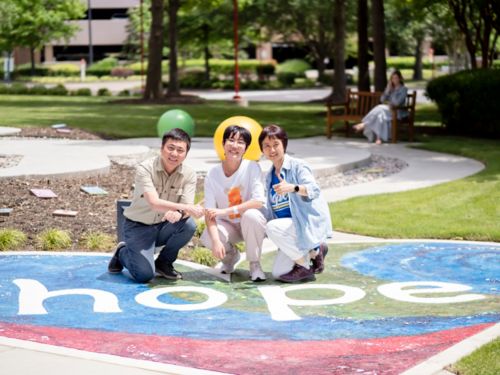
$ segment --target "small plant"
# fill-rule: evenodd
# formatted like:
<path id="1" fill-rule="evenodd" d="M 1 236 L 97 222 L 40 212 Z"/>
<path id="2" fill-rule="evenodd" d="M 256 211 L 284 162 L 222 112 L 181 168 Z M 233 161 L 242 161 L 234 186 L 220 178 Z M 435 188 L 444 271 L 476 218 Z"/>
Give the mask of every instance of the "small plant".
<path id="1" fill-rule="evenodd" d="M 106 88 L 100 88 L 97 93 L 98 96 L 111 96 L 111 92 Z"/>
<path id="2" fill-rule="evenodd" d="M 4 228 L 6 229 L 0 229 L 0 251 L 11 250 L 15 250 L 21 248 L 25 243 L 28 237 L 24 233 L 18 230 L 14 229 Z"/>
<path id="3" fill-rule="evenodd" d="M 110 250 L 114 248 L 116 244 L 113 236 L 102 232 L 86 232 L 80 240 L 80 247 L 90 250 Z"/>
<path id="4" fill-rule="evenodd" d="M 58 250 L 67 249 L 72 246 L 72 241 L 69 232 L 65 230 L 52 229 L 45 230 L 36 237 L 36 244 L 38 249 L 45 250 Z"/>
<path id="5" fill-rule="evenodd" d="M 245 244 L 243 241 L 241 242 L 239 242 L 235 244 L 235 248 L 241 253 L 242 253 L 246 251 Z"/>
<path id="6" fill-rule="evenodd" d="M 129 90 L 125 89 L 121 91 L 118 94 L 118 96 L 123 97 L 127 97 L 131 96 L 131 94 Z"/>
<path id="7" fill-rule="evenodd" d="M 194 236 L 200 238 L 202 234 L 206 227 L 206 225 L 205 221 L 201 220 L 196 222 L 196 230 L 194 234 Z"/>
<path id="8" fill-rule="evenodd" d="M 81 88 L 75 91 L 75 96 L 92 96 L 92 93 L 90 89 L 88 88 Z"/>
<path id="9" fill-rule="evenodd" d="M 191 252 L 191 257 L 194 262 L 211 267 L 213 267 L 219 261 L 213 256 L 212 251 L 208 249 L 203 247 L 195 247 Z"/>

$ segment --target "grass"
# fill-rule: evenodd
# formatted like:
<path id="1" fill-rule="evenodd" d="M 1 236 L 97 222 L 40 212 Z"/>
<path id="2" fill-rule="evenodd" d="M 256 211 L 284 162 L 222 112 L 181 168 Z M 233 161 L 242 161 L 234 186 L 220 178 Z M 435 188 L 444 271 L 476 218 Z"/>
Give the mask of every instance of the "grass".
<path id="1" fill-rule="evenodd" d="M 500 338 L 497 339 L 483 346 L 475 351 L 452 366 L 449 370 L 457 374 L 464 375 L 487 375 L 500 374 Z"/>
<path id="2" fill-rule="evenodd" d="M 47 229 L 37 236 L 36 241 L 38 248 L 42 250 L 59 250 L 70 249 L 72 245 L 72 241 L 69 232 L 65 230 L 53 229 Z"/>
<path id="3" fill-rule="evenodd" d="M 79 242 L 80 242 L 80 246 L 86 249 L 99 251 L 100 250 L 111 250 L 115 248 L 116 242 L 114 236 L 101 232 L 87 232 L 82 237 Z"/>
<path id="4" fill-rule="evenodd" d="M 33 126 L 49 126 L 56 123 L 65 123 L 69 126 L 83 129 L 111 137 L 123 138 L 136 137 L 149 137 L 156 136 L 156 123 L 161 115 L 167 110 L 176 108 L 185 110 L 192 116 L 196 124 L 195 136 L 212 136 L 219 123 L 230 116 L 241 115 L 252 117 L 262 124 L 276 122 L 282 125 L 295 137 L 301 137 L 325 134 L 325 108 L 320 104 L 264 103 L 252 103 L 250 107 L 244 108 L 224 102 L 211 102 L 207 104 L 195 105 L 146 105 L 113 104 L 113 99 L 98 97 L 0 96 L 0 111 L 4 120 L 3 125 L 22 127 Z"/>
<path id="5" fill-rule="evenodd" d="M 500 241 L 500 167 L 500 142 L 491 140 L 450 137 L 429 138 L 420 148 L 424 149 L 461 155 L 482 161 L 487 167 L 481 172 L 467 178 L 427 188 L 399 193 L 355 198 L 340 202 L 330 204 L 334 225 L 337 230 L 385 238 L 430 238 Z"/>
<path id="6" fill-rule="evenodd" d="M 19 249 L 26 243 L 27 237 L 23 232 L 15 229 L 5 228 L 0 230 L 0 251 L 13 250 Z"/>

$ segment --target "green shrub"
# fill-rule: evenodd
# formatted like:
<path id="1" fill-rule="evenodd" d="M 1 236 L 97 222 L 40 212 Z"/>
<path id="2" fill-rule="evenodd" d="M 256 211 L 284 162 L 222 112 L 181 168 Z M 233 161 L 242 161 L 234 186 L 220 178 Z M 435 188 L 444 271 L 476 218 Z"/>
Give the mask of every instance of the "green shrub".
<path id="1" fill-rule="evenodd" d="M 85 249 L 92 250 L 109 250 L 114 249 L 116 244 L 113 236 L 105 233 L 99 232 L 86 232 L 80 240 L 80 246 Z"/>
<path id="2" fill-rule="evenodd" d="M 111 96 L 111 92 L 106 88 L 100 88 L 97 93 L 98 96 Z"/>
<path id="3" fill-rule="evenodd" d="M 429 82 L 427 86 L 428 97 L 436 102 L 444 124 L 449 132 L 455 134 L 462 134 L 478 136 L 500 136 L 500 109 L 499 102 L 500 70 L 493 70 L 477 69 L 457 73 L 437 78 Z"/>
<path id="4" fill-rule="evenodd" d="M 91 89 L 87 88 L 80 88 L 75 91 L 74 90 L 74 95 L 77 96 L 92 96 L 92 92 Z"/>
<path id="5" fill-rule="evenodd" d="M 413 69 L 414 67 L 415 60 L 414 56 L 395 56 L 393 57 L 388 57 L 386 60 L 388 69 L 399 69 L 397 70 L 406 69 Z M 423 69 L 433 69 L 433 64 L 425 57 L 422 62 L 423 65 Z M 450 63 L 446 60 L 444 61 L 435 62 L 434 65 L 435 68 L 445 65 L 447 65 Z"/>
<path id="6" fill-rule="evenodd" d="M 500 60 L 494 60 L 492 64 L 492 68 L 496 69 L 500 69 Z"/>
<path id="7" fill-rule="evenodd" d="M 39 234 L 36 238 L 36 245 L 38 249 L 45 250 L 56 250 L 69 249 L 72 245 L 72 241 L 69 232 L 64 230 L 54 229 L 48 229 Z"/>
<path id="8" fill-rule="evenodd" d="M 281 72 L 277 73 L 277 80 L 282 84 L 285 86 L 292 86 L 295 81 L 295 78 L 297 78 L 297 76 L 295 73 L 291 72 Z"/>
<path id="9" fill-rule="evenodd" d="M 211 267 L 218 263 L 218 262 L 217 258 L 215 258 L 210 250 L 206 248 L 202 247 L 195 247 L 191 252 L 191 257 L 194 262 Z"/>
<path id="10" fill-rule="evenodd" d="M 118 96 L 123 97 L 129 97 L 131 94 L 130 90 L 126 89 L 123 90 L 118 93 Z"/>
<path id="11" fill-rule="evenodd" d="M 270 75 L 274 75 L 276 69 L 275 64 L 271 63 L 265 63 L 260 65 L 256 66 L 256 72 L 259 77 L 259 79 L 269 79 Z"/>
<path id="12" fill-rule="evenodd" d="M 63 77 L 79 76 L 80 74 L 80 67 L 75 64 L 67 63 L 59 63 L 48 66 L 48 75 L 53 76 L 65 76 Z"/>
<path id="13" fill-rule="evenodd" d="M 15 83 L 11 85 L 9 89 L 9 93 L 15 95 L 25 95 L 29 94 L 29 88 L 24 84 L 19 83 Z"/>
<path id="14" fill-rule="evenodd" d="M 48 91 L 47 87 L 46 87 L 43 85 L 35 85 L 29 89 L 29 93 L 32 95 L 47 95 Z"/>
<path id="15" fill-rule="evenodd" d="M 18 230 L 14 229 L 5 228 L 0 230 L 0 251 L 11 250 L 15 250 L 20 248 L 26 243 L 27 237 L 24 233 Z"/>
<path id="16" fill-rule="evenodd" d="M 23 64 L 16 66 L 16 67 L 14 71 L 14 77 L 25 76 L 32 76 L 31 65 L 30 63 L 27 64 Z M 49 70 L 47 66 L 39 65 L 35 65 L 34 74 L 36 76 L 47 76 Z"/>
<path id="17" fill-rule="evenodd" d="M 303 60 L 299 59 L 291 59 L 279 64 L 276 70 L 277 74 L 284 73 L 291 73 L 295 74 L 295 77 L 305 77 L 305 72 L 311 69 L 310 64 Z"/>
<path id="18" fill-rule="evenodd" d="M 68 95 L 68 91 L 65 86 L 61 84 L 57 84 L 56 86 L 47 89 L 47 95 L 51 95 L 62 96 Z"/>
<path id="19" fill-rule="evenodd" d="M 245 252 L 246 248 L 245 246 L 245 242 L 241 241 L 243 242 L 239 242 L 234 245 L 237 250 L 241 253 Z"/>
<path id="20" fill-rule="evenodd" d="M 111 73 L 112 69 L 118 66 L 118 61 L 117 59 L 112 57 L 108 57 L 93 64 L 89 67 L 87 69 L 87 74 L 96 76 L 100 77 L 106 75 L 111 75 Z"/>
<path id="21" fill-rule="evenodd" d="M 207 85 L 205 78 L 205 72 L 203 68 L 199 67 L 191 67 L 183 70 L 180 75 L 179 83 L 182 88 L 199 88 L 206 87 Z M 210 82 L 209 80 L 208 85 L 210 88 Z"/>

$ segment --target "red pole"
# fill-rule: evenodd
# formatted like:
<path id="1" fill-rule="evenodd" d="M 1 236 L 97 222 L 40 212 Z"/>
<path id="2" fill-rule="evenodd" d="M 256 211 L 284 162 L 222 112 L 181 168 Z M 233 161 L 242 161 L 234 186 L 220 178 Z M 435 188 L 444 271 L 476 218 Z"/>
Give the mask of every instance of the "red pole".
<path id="1" fill-rule="evenodd" d="M 141 60 L 141 92 L 144 92 L 144 40 L 143 19 L 143 0 L 140 0 L 140 40 Z"/>
<path id="2" fill-rule="evenodd" d="M 233 0 L 233 22 L 234 44 L 234 57 L 235 63 L 234 84 L 235 94 L 233 99 L 237 100 L 242 98 L 239 95 L 239 77 L 238 54 L 238 0 Z"/>

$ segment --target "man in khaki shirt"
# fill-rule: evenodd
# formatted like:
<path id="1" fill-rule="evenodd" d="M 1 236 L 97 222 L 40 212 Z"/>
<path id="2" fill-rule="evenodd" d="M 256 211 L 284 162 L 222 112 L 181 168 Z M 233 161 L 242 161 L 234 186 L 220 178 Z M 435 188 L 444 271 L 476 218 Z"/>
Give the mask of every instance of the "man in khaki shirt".
<path id="1" fill-rule="evenodd" d="M 177 257 L 179 251 L 192 237 L 197 226 L 191 217 L 199 218 L 205 213 L 202 206 L 194 204 L 197 177 L 195 171 L 183 164 L 189 150 L 191 141 L 189 135 L 181 129 L 175 128 L 168 132 L 163 136 L 160 156 L 145 161 L 138 165 L 135 180 L 135 190 L 131 205 L 125 209 L 124 242 L 120 242 L 108 266 L 108 272 L 113 273 L 120 273 L 125 267 L 136 281 L 142 283 L 150 281 L 156 273 L 168 279 L 182 279 L 182 274 L 174 269 L 173 264 Z M 154 260 L 155 247 L 163 247 L 158 257 Z"/>

